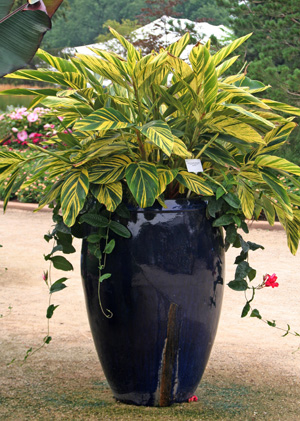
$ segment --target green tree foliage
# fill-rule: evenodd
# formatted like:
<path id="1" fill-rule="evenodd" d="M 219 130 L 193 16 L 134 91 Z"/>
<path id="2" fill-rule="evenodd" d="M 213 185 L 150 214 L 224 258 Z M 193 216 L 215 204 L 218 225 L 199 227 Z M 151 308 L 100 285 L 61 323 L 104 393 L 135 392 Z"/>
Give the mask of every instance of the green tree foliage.
<path id="1" fill-rule="evenodd" d="M 244 52 L 243 59 L 247 64 L 247 71 L 251 79 L 256 79 L 268 83 L 272 87 L 268 92 L 269 97 L 274 100 L 283 102 L 300 107 L 300 11 L 299 0 L 265 0 L 261 1 L 253 0 L 247 0 L 242 2 L 238 0 L 218 0 L 219 4 L 228 9 L 231 17 L 231 26 L 237 37 L 253 31 L 252 36 L 247 43 Z M 300 131 L 298 127 L 289 143 L 282 152 L 285 157 L 300 163 Z"/>
<path id="2" fill-rule="evenodd" d="M 142 25 L 139 25 L 137 20 L 123 19 L 122 19 L 121 23 L 115 20 L 108 19 L 103 25 L 103 29 L 104 28 L 108 29 L 106 34 L 101 34 L 96 38 L 96 42 L 105 42 L 113 38 L 111 32 L 109 32 L 108 28 L 110 27 L 114 28 L 117 32 L 126 37 L 127 36 L 132 32 L 139 28 Z"/>
<path id="3" fill-rule="evenodd" d="M 140 13 L 140 11 L 144 4 L 144 0 L 84 0 L 69 0 L 70 9 L 66 14 L 66 21 L 61 17 L 58 18 L 52 29 L 47 36 L 47 41 L 52 47 L 59 48 L 69 47 L 94 43 L 96 38 L 100 33 L 105 33 L 106 31 L 103 25 L 108 19 L 113 19 L 119 22 L 123 19 L 131 19 Z"/>
<path id="4" fill-rule="evenodd" d="M 167 0 L 163 1 L 155 0 L 149 5 L 145 0 L 68 0 L 70 7 L 65 13 L 66 21 L 63 16 L 58 16 L 52 29 L 46 36 L 47 48 L 62 48 L 89 44 L 95 42 L 96 37 L 100 34 L 106 34 L 105 22 L 112 19 L 120 23 L 125 19 L 135 20 L 140 13 L 147 14 L 148 22 L 152 21 L 165 14 L 174 17 L 178 16 L 181 18 L 204 20 L 208 21 L 215 25 L 223 24 L 227 24 L 228 20 L 228 12 L 223 8 L 216 6 L 216 0 L 186 0 L 181 4 L 176 0 Z M 152 13 L 148 14 L 141 9 L 148 9 L 152 9 Z"/>
<path id="5" fill-rule="evenodd" d="M 203 1 L 195 0 L 189 0 L 181 3 L 176 9 L 183 17 L 189 19 L 193 21 L 203 21 L 208 22 L 214 25 L 229 25 L 229 14 L 225 7 L 219 7 L 216 0 L 201 0 Z"/>

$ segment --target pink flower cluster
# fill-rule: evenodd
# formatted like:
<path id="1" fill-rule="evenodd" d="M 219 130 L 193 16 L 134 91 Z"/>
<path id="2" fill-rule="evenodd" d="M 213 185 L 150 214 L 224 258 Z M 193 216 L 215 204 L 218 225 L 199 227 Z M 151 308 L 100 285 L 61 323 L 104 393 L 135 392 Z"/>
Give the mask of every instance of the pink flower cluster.
<path id="1" fill-rule="evenodd" d="M 267 274 L 263 276 L 263 285 L 266 287 L 272 287 L 272 288 L 280 286 L 279 285 L 279 283 L 275 281 L 277 281 L 277 277 L 275 273 L 271 275 Z"/>
<path id="2" fill-rule="evenodd" d="M 55 123 L 58 124 L 57 117 L 48 115 L 51 110 L 47 108 L 39 107 L 29 110 L 23 106 L 19 108 L 16 108 L 11 111 L 1 115 L 0 119 L 2 124 L 6 125 L 6 131 L 10 130 L 11 135 L 3 144 L 13 147 L 14 145 L 18 148 L 27 147 L 29 141 L 36 144 L 49 139 L 57 133 Z M 58 120 L 62 121 L 62 117 Z"/>
<path id="3" fill-rule="evenodd" d="M 189 404 L 191 402 L 197 402 L 198 401 L 198 397 L 194 395 L 192 397 L 188 399 Z"/>

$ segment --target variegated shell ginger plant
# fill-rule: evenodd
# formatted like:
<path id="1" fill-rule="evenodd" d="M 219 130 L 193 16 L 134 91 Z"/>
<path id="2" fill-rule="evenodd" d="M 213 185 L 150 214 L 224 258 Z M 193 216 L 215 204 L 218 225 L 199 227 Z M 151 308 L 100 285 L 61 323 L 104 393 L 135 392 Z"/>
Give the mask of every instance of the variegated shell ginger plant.
<path id="1" fill-rule="evenodd" d="M 143 208 L 151 206 L 157 200 L 163 207 L 165 199 L 200 196 L 208 202 L 208 216 L 215 218 L 215 226 L 224 226 L 227 240 L 233 244 L 236 240 L 236 227 L 245 228 L 245 219 L 257 218 L 262 210 L 271 226 L 277 217 L 286 231 L 290 249 L 294 254 L 298 248 L 300 219 L 300 198 L 295 193 L 299 186 L 300 167 L 273 154 L 285 143 L 296 124 L 293 119 L 300 114 L 300 109 L 264 98 L 267 87 L 261 82 L 251 80 L 243 73 L 229 76 L 227 71 L 238 57 L 230 54 L 251 36 L 249 35 L 237 39 L 214 54 L 210 50 L 210 43 L 197 43 L 191 50 L 188 63 L 181 59 L 180 55 L 189 43 L 189 33 L 166 48 L 145 56 L 117 32 L 110 30 L 126 50 L 126 59 L 114 53 L 91 48 L 91 55 L 80 54 L 68 60 L 54 57 L 40 49 L 37 55 L 52 67 L 48 69 L 18 71 L 8 77 L 53 83 L 54 88 L 19 90 L 18 94 L 35 95 L 32 107 L 40 103 L 53 109 L 53 113 L 63 118 L 61 130 L 55 139 L 56 149 L 44 149 L 32 144 L 35 155 L 27 159 L 13 151 L 1 151 L 1 182 L 10 177 L 6 190 L 5 207 L 14 183 L 22 177 L 24 163 L 32 159 L 36 164 L 34 173 L 23 185 L 27 185 L 47 171 L 47 177 L 55 180 L 40 202 L 40 208 L 53 202 L 61 209 L 64 224 L 70 227 L 74 225 L 91 197 L 106 207 L 108 212 L 115 212 L 122 203 L 130 201 Z M 187 171 L 185 159 L 201 159 L 203 172 L 195 173 Z"/>

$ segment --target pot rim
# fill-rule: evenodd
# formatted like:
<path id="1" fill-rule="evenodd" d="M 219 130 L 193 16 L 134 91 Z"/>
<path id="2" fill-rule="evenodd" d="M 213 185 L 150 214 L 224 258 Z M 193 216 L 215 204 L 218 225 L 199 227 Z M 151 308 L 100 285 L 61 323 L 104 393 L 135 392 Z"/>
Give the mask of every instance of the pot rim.
<path id="1" fill-rule="evenodd" d="M 200 197 L 195 198 L 188 198 L 190 199 L 184 198 L 170 199 L 164 200 L 168 208 L 164 208 L 157 200 L 151 207 L 142 208 L 128 204 L 127 203 L 127 207 L 130 212 L 143 213 L 150 211 L 159 213 L 162 212 L 169 213 L 181 211 L 192 211 L 201 209 L 205 210 L 208 202 Z"/>

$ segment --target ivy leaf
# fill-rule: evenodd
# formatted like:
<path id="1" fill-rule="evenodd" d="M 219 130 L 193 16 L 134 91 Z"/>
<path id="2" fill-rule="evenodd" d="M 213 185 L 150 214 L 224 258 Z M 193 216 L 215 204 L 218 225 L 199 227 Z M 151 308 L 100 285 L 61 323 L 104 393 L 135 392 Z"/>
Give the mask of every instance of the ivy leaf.
<path id="1" fill-rule="evenodd" d="M 55 310 L 58 306 L 59 305 L 54 306 L 52 303 L 47 309 L 46 317 L 49 319 L 52 318 L 53 314 Z"/>
<path id="2" fill-rule="evenodd" d="M 236 291 L 244 291 L 248 289 L 248 285 L 246 281 L 244 280 L 233 280 L 235 281 L 230 281 L 228 284 L 228 286 L 232 289 Z"/>
<path id="3" fill-rule="evenodd" d="M 54 256 L 49 259 L 50 260 L 51 260 L 55 268 L 60 270 L 67 271 L 73 270 L 73 266 L 72 265 L 65 257 L 61 256 Z"/>
<path id="4" fill-rule="evenodd" d="M 68 278 L 64 277 L 59 279 L 51 285 L 50 289 L 50 293 L 58 292 L 59 291 L 67 287 L 64 283 Z"/>
<path id="5" fill-rule="evenodd" d="M 262 319 L 262 317 L 257 309 L 255 309 L 251 312 L 250 317 L 255 317 L 259 319 Z"/>
<path id="6" fill-rule="evenodd" d="M 129 230 L 123 225 L 115 221 L 111 221 L 109 225 L 109 228 L 118 235 L 125 238 L 130 238 L 131 236 L 131 234 Z"/>
<path id="7" fill-rule="evenodd" d="M 239 263 L 236 269 L 235 276 L 235 280 L 241 280 L 245 279 L 251 270 L 252 269 L 247 261 L 243 261 Z"/>
<path id="8" fill-rule="evenodd" d="M 261 245 L 248 241 L 247 243 L 248 243 L 250 250 L 254 251 L 258 249 L 263 249 L 265 248 Z"/>
<path id="9" fill-rule="evenodd" d="M 242 251 L 239 256 L 236 257 L 234 264 L 238 264 L 241 263 L 241 262 L 246 260 L 248 256 L 248 252 L 246 252 Z"/>
<path id="10" fill-rule="evenodd" d="M 223 215 L 219 218 L 214 221 L 213 224 L 214 227 L 225 226 L 231 224 L 233 221 L 233 217 L 234 216 L 225 214 L 226 215 Z"/>
<path id="11" fill-rule="evenodd" d="M 108 273 L 101 275 L 99 279 L 99 283 L 103 282 L 102 281 L 111 277 L 111 273 Z"/>
<path id="12" fill-rule="evenodd" d="M 96 227 L 107 227 L 109 223 L 109 220 L 101 215 L 97 214 L 94 214 L 88 213 L 83 215 L 82 215 L 80 219 L 81 222 L 85 222 L 89 225 Z"/>
<path id="13" fill-rule="evenodd" d="M 106 246 L 104 250 L 104 253 L 109 254 L 112 252 L 115 246 L 115 241 L 113 238 Z"/>
<path id="14" fill-rule="evenodd" d="M 242 311 L 241 317 L 243 318 L 243 317 L 247 316 L 248 312 L 249 314 L 250 309 L 250 305 L 248 301 L 247 301 Z"/>

